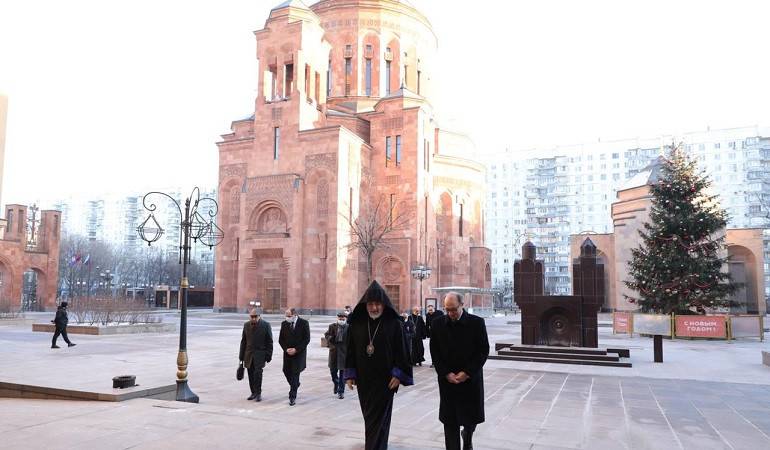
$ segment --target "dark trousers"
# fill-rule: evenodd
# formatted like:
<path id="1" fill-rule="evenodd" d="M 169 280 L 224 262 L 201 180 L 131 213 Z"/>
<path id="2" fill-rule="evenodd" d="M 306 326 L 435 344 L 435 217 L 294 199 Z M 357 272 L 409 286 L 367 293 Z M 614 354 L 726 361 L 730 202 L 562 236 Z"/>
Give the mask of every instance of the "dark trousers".
<path id="1" fill-rule="evenodd" d="M 289 399 L 296 399 L 297 395 L 298 388 L 300 384 L 300 372 L 283 371 L 290 388 L 289 395 Z"/>
<path id="2" fill-rule="evenodd" d="M 453 424 L 444 424 L 445 444 L 445 448 L 448 450 L 461 450 L 460 437 L 460 426 Z M 475 431 L 476 425 L 465 425 L 464 430 L 466 436 L 471 435 Z M 465 444 L 467 445 L 467 441 Z"/>
<path id="3" fill-rule="evenodd" d="M 64 340 L 67 344 L 71 344 L 70 340 L 68 338 L 66 327 L 61 328 L 57 326 L 54 333 L 52 341 L 52 346 L 56 346 L 57 340 L 59 336 L 60 334 Z"/>
<path id="4" fill-rule="evenodd" d="M 330 369 L 331 376 L 334 386 L 334 394 L 344 394 L 345 382 L 343 374 L 344 372 L 341 370 Z"/>
<path id="5" fill-rule="evenodd" d="M 252 394 L 261 394 L 262 383 L 263 373 L 263 368 L 255 368 L 252 361 L 252 366 L 247 368 L 250 389 Z"/>

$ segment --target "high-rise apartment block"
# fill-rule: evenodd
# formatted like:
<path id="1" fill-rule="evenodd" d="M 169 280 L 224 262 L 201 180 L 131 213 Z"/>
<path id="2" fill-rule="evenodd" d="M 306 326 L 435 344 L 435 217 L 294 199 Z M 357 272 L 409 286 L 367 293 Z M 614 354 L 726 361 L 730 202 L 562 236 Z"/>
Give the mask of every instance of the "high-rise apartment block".
<path id="1" fill-rule="evenodd" d="M 770 228 L 770 129 L 756 126 L 688 133 L 680 136 L 663 136 L 651 139 L 631 139 L 517 152 L 508 150 L 491 156 L 487 164 L 486 244 L 492 249 L 492 286 L 501 286 L 512 280 L 513 260 L 520 257 L 521 245 L 529 239 L 537 246 L 537 253 L 545 262 L 545 291 L 551 294 L 571 294 L 569 235 L 583 233 L 612 233 L 613 229 L 610 207 L 616 200 L 616 192 L 673 143 L 681 144 L 713 181 L 712 192 L 719 195 L 720 202 L 730 215 L 728 228 Z M 765 294 L 770 296 L 770 264 L 765 263 Z M 765 261 L 770 261 L 770 232 L 765 230 Z"/>

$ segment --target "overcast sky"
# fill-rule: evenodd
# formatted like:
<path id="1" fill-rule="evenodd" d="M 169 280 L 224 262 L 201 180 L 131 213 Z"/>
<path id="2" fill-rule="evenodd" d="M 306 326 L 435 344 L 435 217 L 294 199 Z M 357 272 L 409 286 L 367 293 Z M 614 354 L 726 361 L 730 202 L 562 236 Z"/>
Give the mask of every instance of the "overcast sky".
<path id="1" fill-rule="evenodd" d="M 217 175 L 217 139 L 228 130 L 231 121 L 251 114 L 256 90 L 255 30 L 262 28 L 270 8 L 281 0 L 223 0 L 215 1 L 163 0 L 8 0 L 0 2 L 0 92 L 10 96 L 3 204 L 101 192 L 119 192 L 163 186 L 214 186 Z M 714 128 L 770 123 L 770 35 L 768 29 L 770 1 L 747 1 L 489 0 L 483 3 L 454 0 L 412 0 L 431 20 L 439 40 L 440 66 L 434 77 L 443 95 L 433 103 L 442 109 L 443 124 L 471 133 L 482 152 L 550 146 L 616 138 L 644 137 Z"/>

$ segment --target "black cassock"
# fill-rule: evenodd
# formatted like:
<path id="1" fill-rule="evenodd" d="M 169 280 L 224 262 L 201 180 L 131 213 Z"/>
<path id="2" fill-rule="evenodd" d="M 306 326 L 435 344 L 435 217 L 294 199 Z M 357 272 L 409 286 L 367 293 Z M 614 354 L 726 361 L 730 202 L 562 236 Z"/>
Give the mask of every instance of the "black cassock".
<path id="1" fill-rule="evenodd" d="M 415 332 L 412 339 L 411 352 L 412 363 L 415 364 L 421 363 L 425 361 L 424 354 L 424 346 L 423 341 L 427 336 L 426 325 L 421 315 L 415 315 L 413 314 L 409 316 L 414 323 Z"/>
<path id="2" fill-rule="evenodd" d="M 413 385 L 412 371 L 401 321 L 382 287 L 374 280 L 349 317 L 345 379 L 355 379 L 361 408 L 365 423 L 365 450 L 378 450 L 387 448 L 393 403 L 395 391 L 387 388 L 392 377 L 397 377 L 403 385 Z M 367 300 L 376 300 L 382 302 L 384 309 L 380 318 L 373 320 L 369 317 L 366 307 Z M 373 353 L 369 355 L 366 348 L 370 345 L 369 335 L 372 336 Z"/>
<path id="3" fill-rule="evenodd" d="M 489 354 L 489 343 L 484 320 L 477 316 L 464 312 L 456 322 L 452 322 L 447 315 L 432 319 L 430 349 L 432 361 L 438 376 L 440 399 L 439 418 L 442 423 L 455 426 L 475 425 L 485 421 L 484 407 L 483 367 Z M 445 379 L 448 373 L 457 373 L 463 370 L 470 378 L 461 384 L 451 384 Z"/>

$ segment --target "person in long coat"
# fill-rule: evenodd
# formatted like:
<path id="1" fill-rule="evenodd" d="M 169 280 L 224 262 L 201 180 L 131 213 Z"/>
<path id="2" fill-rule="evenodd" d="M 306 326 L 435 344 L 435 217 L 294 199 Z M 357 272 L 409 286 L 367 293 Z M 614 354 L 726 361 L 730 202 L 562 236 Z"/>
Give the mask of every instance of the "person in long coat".
<path id="1" fill-rule="evenodd" d="M 373 281 L 364 294 L 348 319 L 349 324 L 345 376 L 346 381 L 351 389 L 357 387 L 360 404 L 365 424 L 365 450 L 378 450 L 387 449 L 394 396 L 400 385 L 413 385 L 412 371 L 401 321 L 385 291 L 377 282 Z"/>
<path id="2" fill-rule="evenodd" d="M 461 433 L 464 450 L 472 449 L 472 436 L 477 424 L 485 421 L 484 406 L 483 368 L 489 353 L 489 343 L 484 319 L 464 311 L 462 295 L 451 291 L 444 298 L 445 316 L 432 320 L 431 329 L 430 351 L 438 379 L 440 399 L 439 418 L 444 425 L 446 450 L 459 450 Z"/>
<path id="3" fill-rule="evenodd" d="M 252 400 L 261 401 L 262 377 L 265 365 L 271 361 L 273 350 L 273 341 L 271 328 L 269 323 L 262 319 L 259 309 L 254 308 L 249 312 L 250 320 L 244 324 L 240 346 L 239 359 L 243 365 L 247 370 L 250 390 L 251 394 L 247 400 Z"/>
<path id="4" fill-rule="evenodd" d="M 433 319 L 440 317 L 444 315 L 443 311 L 439 310 L 435 310 L 434 306 L 432 305 L 428 305 L 425 319 L 426 331 L 426 335 L 429 339 L 431 336 L 431 323 Z"/>
<path id="5" fill-rule="evenodd" d="M 412 338 L 411 353 L 412 364 L 421 366 L 423 361 L 425 361 L 424 354 L 424 346 L 423 341 L 427 336 L 426 325 L 421 314 L 419 306 L 415 306 L 412 310 L 410 318 L 414 324 L 415 331 Z"/>
<path id="6" fill-rule="evenodd" d="M 300 383 L 300 374 L 306 367 L 306 349 L 310 341 L 310 331 L 308 321 L 299 317 L 294 308 L 288 308 L 285 314 L 286 319 L 282 323 L 279 338 L 279 343 L 283 350 L 283 372 L 290 386 L 289 397 L 289 404 L 294 407 Z"/>
<path id="7" fill-rule="evenodd" d="M 72 347 L 76 345 L 69 340 L 67 333 L 68 318 L 67 311 L 68 302 L 62 302 L 57 308 L 55 319 L 51 321 L 55 326 L 55 330 L 53 335 L 51 348 L 56 349 L 60 348 L 57 344 L 57 340 L 60 334 L 66 343 L 67 343 L 68 347 Z"/>
<path id="8" fill-rule="evenodd" d="M 410 364 L 415 365 L 413 358 L 413 349 L 415 333 L 415 323 L 411 320 L 411 316 L 405 312 L 403 312 L 401 318 L 402 316 L 402 324 L 404 331 L 404 337 L 406 342 L 407 348 L 407 353 L 409 357 Z"/>
<path id="9" fill-rule="evenodd" d="M 334 386 L 334 394 L 340 399 L 344 399 L 344 389 L 345 385 L 343 372 L 345 367 L 346 347 L 346 341 L 348 328 L 347 319 L 347 315 L 344 311 L 337 314 L 337 321 L 329 326 L 328 330 L 324 334 L 329 350 L 328 361 L 328 365 Z"/>

